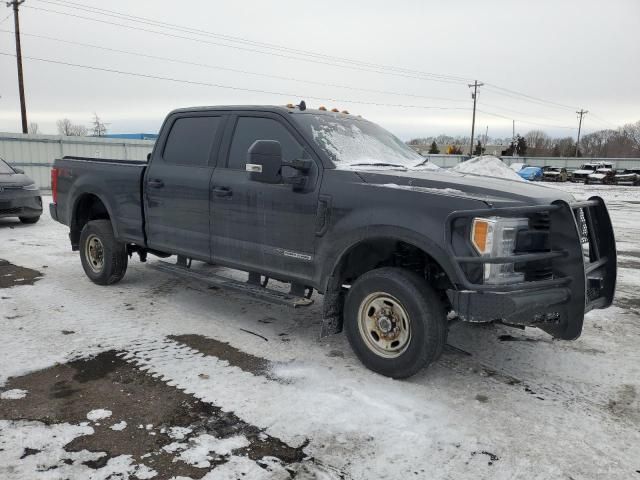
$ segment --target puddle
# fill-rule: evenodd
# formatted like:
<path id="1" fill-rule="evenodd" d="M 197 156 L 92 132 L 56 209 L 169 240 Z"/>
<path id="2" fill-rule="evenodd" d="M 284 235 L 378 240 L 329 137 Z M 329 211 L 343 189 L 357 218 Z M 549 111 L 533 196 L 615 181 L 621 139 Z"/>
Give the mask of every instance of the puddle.
<path id="1" fill-rule="evenodd" d="M 39 271 L 15 265 L 5 260 L 0 259 L 0 289 L 23 285 L 33 285 L 34 283 L 42 278 L 43 274 Z"/>
<path id="2" fill-rule="evenodd" d="M 111 458 L 130 454 L 134 460 L 158 472 L 154 479 L 168 479 L 175 476 L 185 476 L 198 479 L 233 458 L 248 458 L 260 466 L 264 457 L 274 457 L 279 464 L 293 474 L 303 460 L 309 462 L 303 451 L 304 446 L 292 447 L 274 437 L 267 435 L 260 429 L 241 420 L 231 412 L 224 412 L 218 407 L 201 401 L 144 373 L 118 356 L 116 351 L 109 351 L 90 359 L 78 360 L 10 379 L 2 390 L 22 389 L 28 392 L 22 400 L 0 400 L 0 420 L 34 420 L 49 425 L 69 424 L 76 425 L 87 421 L 87 413 L 93 410 L 103 409 L 111 411 L 110 417 L 89 422 L 95 433 L 77 436 L 63 447 L 70 457 L 51 461 L 72 462 L 73 452 L 106 452 L 97 460 L 83 463 L 87 468 L 102 469 Z M 209 435 L 222 440 L 240 436 L 246 439 L 245 445 L 225 455 L 219 455 L 204 469 L 178 459 L 179 453 L 162 448 L 177 441 L 190 443 L 203 435 Z M 235 353 L 230 358 L 243 367 L 261 370 L 266 366 L 263 359 L 250 360 Z M 208 351 L 220 353 L 215 343 L 197 336 L 182 336 L 193 345 Z M 172 427 L 183 427 L 184 438 L 177 440 L 169 435 Z M 24 457 L 38 454 L 27 439 L 24 443 Z M 227 355 L 231 347 L 223 343 Z"/>

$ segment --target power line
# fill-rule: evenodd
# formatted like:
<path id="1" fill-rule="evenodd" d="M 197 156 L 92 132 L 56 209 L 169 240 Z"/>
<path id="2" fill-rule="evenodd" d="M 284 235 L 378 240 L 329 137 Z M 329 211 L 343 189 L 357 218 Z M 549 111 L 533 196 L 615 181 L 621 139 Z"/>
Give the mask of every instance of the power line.
<path id="1" fill-rule="evenodd" d="M 60 0 L 35 0 L 40 2 L 73 9 L 124 20 L 193 34 L 219 38 L 233 42 L 286 52 L 313 57 L 317 59 L 328 59 L 333 62 L 319 61 L 245 48 L 234 45 L 221 44 L 213 42 L 203 42 L 219 46 L 244 50 L 296 60 L 307 61 L 345 68 L 353 68 L 371 73 L 385 74 L 448 83 L 466 83 L 467 79 L 459 76 L 439 74 L 408 69 L 393 66 L 377 64 L 341 57 L 332 56 L 306 50 L 295 49 L 271 43 L 261 42 L 179 25 L 101 8 L 83 5 L 75 2 Z M 487 87 L 495 89 L 494 93 L 548 107 L 574 110 L 575 107 L 547 100 L 493 84 L 487 83 Z M 30 7 L 35 9 L 63 15 L 73 16 L 87 20 L 116 25 L 125 28 L 133 29 L 200 42 L 202 39 L 187 38 L 153 30 L 144 29 L 73 14 L 40 8 Z M 336 65 L 335 62 L 348 63 L 352 65 Z"/>
<path id="2" fill-rule="evenodd" d="M 407 74 L 397 72 L 385 71 L 380 69 L 359 67 L 354 65 L 342 65 L 334 62 L 322 61 L 316 59 L 296 57 L 280 53 L 259 50 L 252 48 L 200 39 L 161 31 L 143 28 L 75 14 L 25 5 L 25 7 L 34 10 L 57 14 L 124 28 L 132 30 L 146 32 L 168 37 L 191 41 L 199 43 L 245 51 L 294 60 L 337 67 L 341 68 L 380 74 L 438 82 L 453 84 L 463 84 L 463 81 L 438 78 L 431 78 L 423 75 Z"/>
<path id="3" fill-rule="evenodd" d="M 271 43 L 252 40 L 243 38 L 175 24 L 106 9 L 84 5 L 75 2 L 60 0 L 35 0 L 44 3 L 51 4 L 65 8 L 71 8 L 114 18 L 118 18 L 148 25 L 159 26 L 188 33 L 207 36 L 222 39 L 233 42 L 302 55 L 368 67 L 382 69 L 411 74 L 429 76 L 437 78 L 453 80 L 460 82 L 465 82 L 469 80 L 460 76 L 448 75 L 409 69 L 395 66 L 366 62 L 350 58 L 334 56 L 311 51 L 293 48 Z"/>
<path id="4" fill-rule="evenodd" d="M 555 128 L 575 130 L 575 127 L 556 125 L 527 121 L 499 114 L 492 112 L 487 111 L 478 109 L 477 111 L 484 114 L 492 116 L 509 120 L 514 120 L 522 123 L 534 125 Z"/>
<path id="5" fill-rule="evenodd" d="M 11 13 L 10 13 L 1 20 L 0 19 L 0 24 L 4 23 L 6 20 L 10 18 L 13 13 L 12 11 Z M 11 33 L 13 33 L 12 31 Z"/>
<path id="6" fill-rule="evenodd" d="M 429 106 L 423 105 L 394 104 L 373 102 L 306 95 L 297 93 L 290 93 L 240 87 L 221 84 L 196 81 L 141 73 L 74 63 L 53 60 L 36 57 L 22 57 L 29 60 L 86 69 L 150 79 L 162 80 L 171 82 L 233 90 L 281 96 L 292 98 L 307 98 L 315 100 L 325 100 L 342 103 L 349 103 L 374 106 L 437 110 L 468 110 L 468 108 L 460 107 Z M 0 55 L 7 56 L 16 56 L 12 54 L 0 51 Z"/>
<path id="7" fill-rule="evenodd" d="M 466 102 L 466 100 L 441 97 L 426 96 L 413 94 L 362 88 L 339 84 L 321 82 L 317 81 L 250 71 L 190 61 L 174 58 L 148 54 L 127 50 L 118 49 L 91 44 L 73 41 L 47 36 L 22 32 L 22 35 L 30 37 L 48 40 L 66 44 L 101 50 L 157 60 L 167 61 L 175 63 L 225 71 L 242 74 L 259 76 L 273 79 L 293 81 L 335 88 L 342 88 L 357 91 L 416 98 L 454 102 Z M 8 30 L 4 30 L 0 29 L 0 33 L 14 33 Z"/>
<path id="8" fill-rule="evenodd" d="M 615 128 L 620 128 L 620 125 L 615 124 L 604 119 L 605 118 L 600 117 L 592 112 L 590 112 L 591 117 L 601 122 L 601 124 L 612 126 Z"/>
<path id="9" fill-rule="evenodd" d="M 553 107 L 574 110 L 575 107 L 543 99 L 506 88 L 502 87 L 489 83 L 485 84 L 489 89 L 493 89 L 495 94 L 496 93 L 500 95 L 515 97 L 515 98 L 520 97 L 534 103 L 538 103 L 548 105 Z"/>
<path id="10" fill-rule="evenodd" d="M 451 102 L 466 102 L 466 100 L 443 97 L 436 97 L 397 92 L 362 88 L 339 84 L 320 82 L 312 80 L 263 73 L 231 68 L 222 66 L 188 61 L 174 58 L 142 53 L 128 50 L 116 49 L 93 44 L 84 43 L 47 36 L 30 33 L 21 32 L 22 36 L 44 39 L 61 43 L 96 49 L 100 50 L 158 60 L 173 62 L 180 64 L 196 66 L 205 68 L 216 69 L 236 73 L 259 76 L 281 80 L 293 81 L 335 88 L 342 88 L 362 92 L 400 96 L 433 100 L 439 100 Z M 484 105 L 506 111 L 523 115 L 527 115 L 527 113 L 492 104 L 483 103 Z M 549 126 L 558 127 L 555 125 L 548 125 L 543 123 L 529 122 L 525 122 L 545 126 Z M 0 33 L 13 33 L 12 31 L 0 29 Z M 552 120 L 550 117 L 537 117 Z M 490 113 L 491 115 L 498 116 L 498 114 Z M 505 116 L 502 118 L 511 118 Z"/>

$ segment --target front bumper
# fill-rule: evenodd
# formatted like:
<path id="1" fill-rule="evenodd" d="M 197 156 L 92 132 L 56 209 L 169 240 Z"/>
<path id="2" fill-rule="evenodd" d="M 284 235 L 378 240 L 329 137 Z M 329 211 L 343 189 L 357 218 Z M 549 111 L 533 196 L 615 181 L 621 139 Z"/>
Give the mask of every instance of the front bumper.
<path id="1" fill-rule="evenodd" d="M 612 304 L 616 282 L 616 251 L 614 235 L 607 209 L 602 198 L 592 197 L 589 201 L 571 203 L 559 202 L 546 206 L 506 208 L 481 211 L 454 212 L 450 217 L 449 227 L 456 218 L 489 215 L 513 217 L 548 212 L 550 248 L 546 251 L 522 254 L 499 258 L 473 257 L 461 257 L 450 251 L 455 261 L 454 266 L 462 281 L 458 288 L 446 291 L 453 309 L 462 320 L 472 322 L 484 322 L 499 321 L 515 325 L 540 327 L 555 337 L 565 339 L 576 339 L 581 333 L 585 313 L 596 308 L 606 308 Z M 513 263 L 526 269 L 528 264 L 548 262 L 551 274 L 549 278 L 504 285 L 486 285 L 469 282 L 462 265 L 472 263 Z"/>
<path id="2" fill-rule="evenodd" d="M 42 203 L 42 199 L 39 191 L 29 191 L 14 189 L 7 189 L 0 193 L 0 218 L 9 217 L 37 217 L 41 215 L 43 210 Z"/>

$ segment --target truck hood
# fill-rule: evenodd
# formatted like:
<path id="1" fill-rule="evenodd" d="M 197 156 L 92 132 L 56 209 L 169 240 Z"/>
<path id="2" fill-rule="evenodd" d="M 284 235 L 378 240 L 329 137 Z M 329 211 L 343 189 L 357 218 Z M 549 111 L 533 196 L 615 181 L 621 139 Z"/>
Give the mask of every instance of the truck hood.
<path id="1" fill-rule="evenodd" d="M 6 187 L 9 186 L 14 186 L 18 187 L 23 186 L 30 185 L 34 183 L 32 179 L 30 179 L 27 175 L 23 174 L 0 174 L 0 186 Z"/>
<path id="2" fill-rule="evenodd" d="M 467 198 L 482 201 L 494 207 L 548 204 L 557 200 L 563 200 L 569 202 L 575 201 L 574 196 L 558 189 L 522 181 L 444 171 L 390 171 L 357 171 L 359 175 L 366 184 L 380 188 L 410 190 L 420 194 L 433 194 Z"/>

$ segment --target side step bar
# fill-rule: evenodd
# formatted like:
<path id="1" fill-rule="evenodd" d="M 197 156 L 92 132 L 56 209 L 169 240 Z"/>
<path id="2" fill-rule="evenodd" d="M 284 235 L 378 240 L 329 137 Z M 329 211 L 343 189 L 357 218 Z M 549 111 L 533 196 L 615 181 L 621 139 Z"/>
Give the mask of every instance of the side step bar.
<path id="1" fill-rule="evenodd" d="M 295 308 L 308 306 L 312 304 L 313 300 L 266 288 L 250 283 L 238 281 L 214 274 L 206 274 L 193 271 L 187 267 L 162 261 L 148 264 L 151 268 L 165 273 L 176 274 L 183 277 L 192 279 L 220 288 L 241 293 L 251 297 L 272 303 L 284 305 Z"/>

